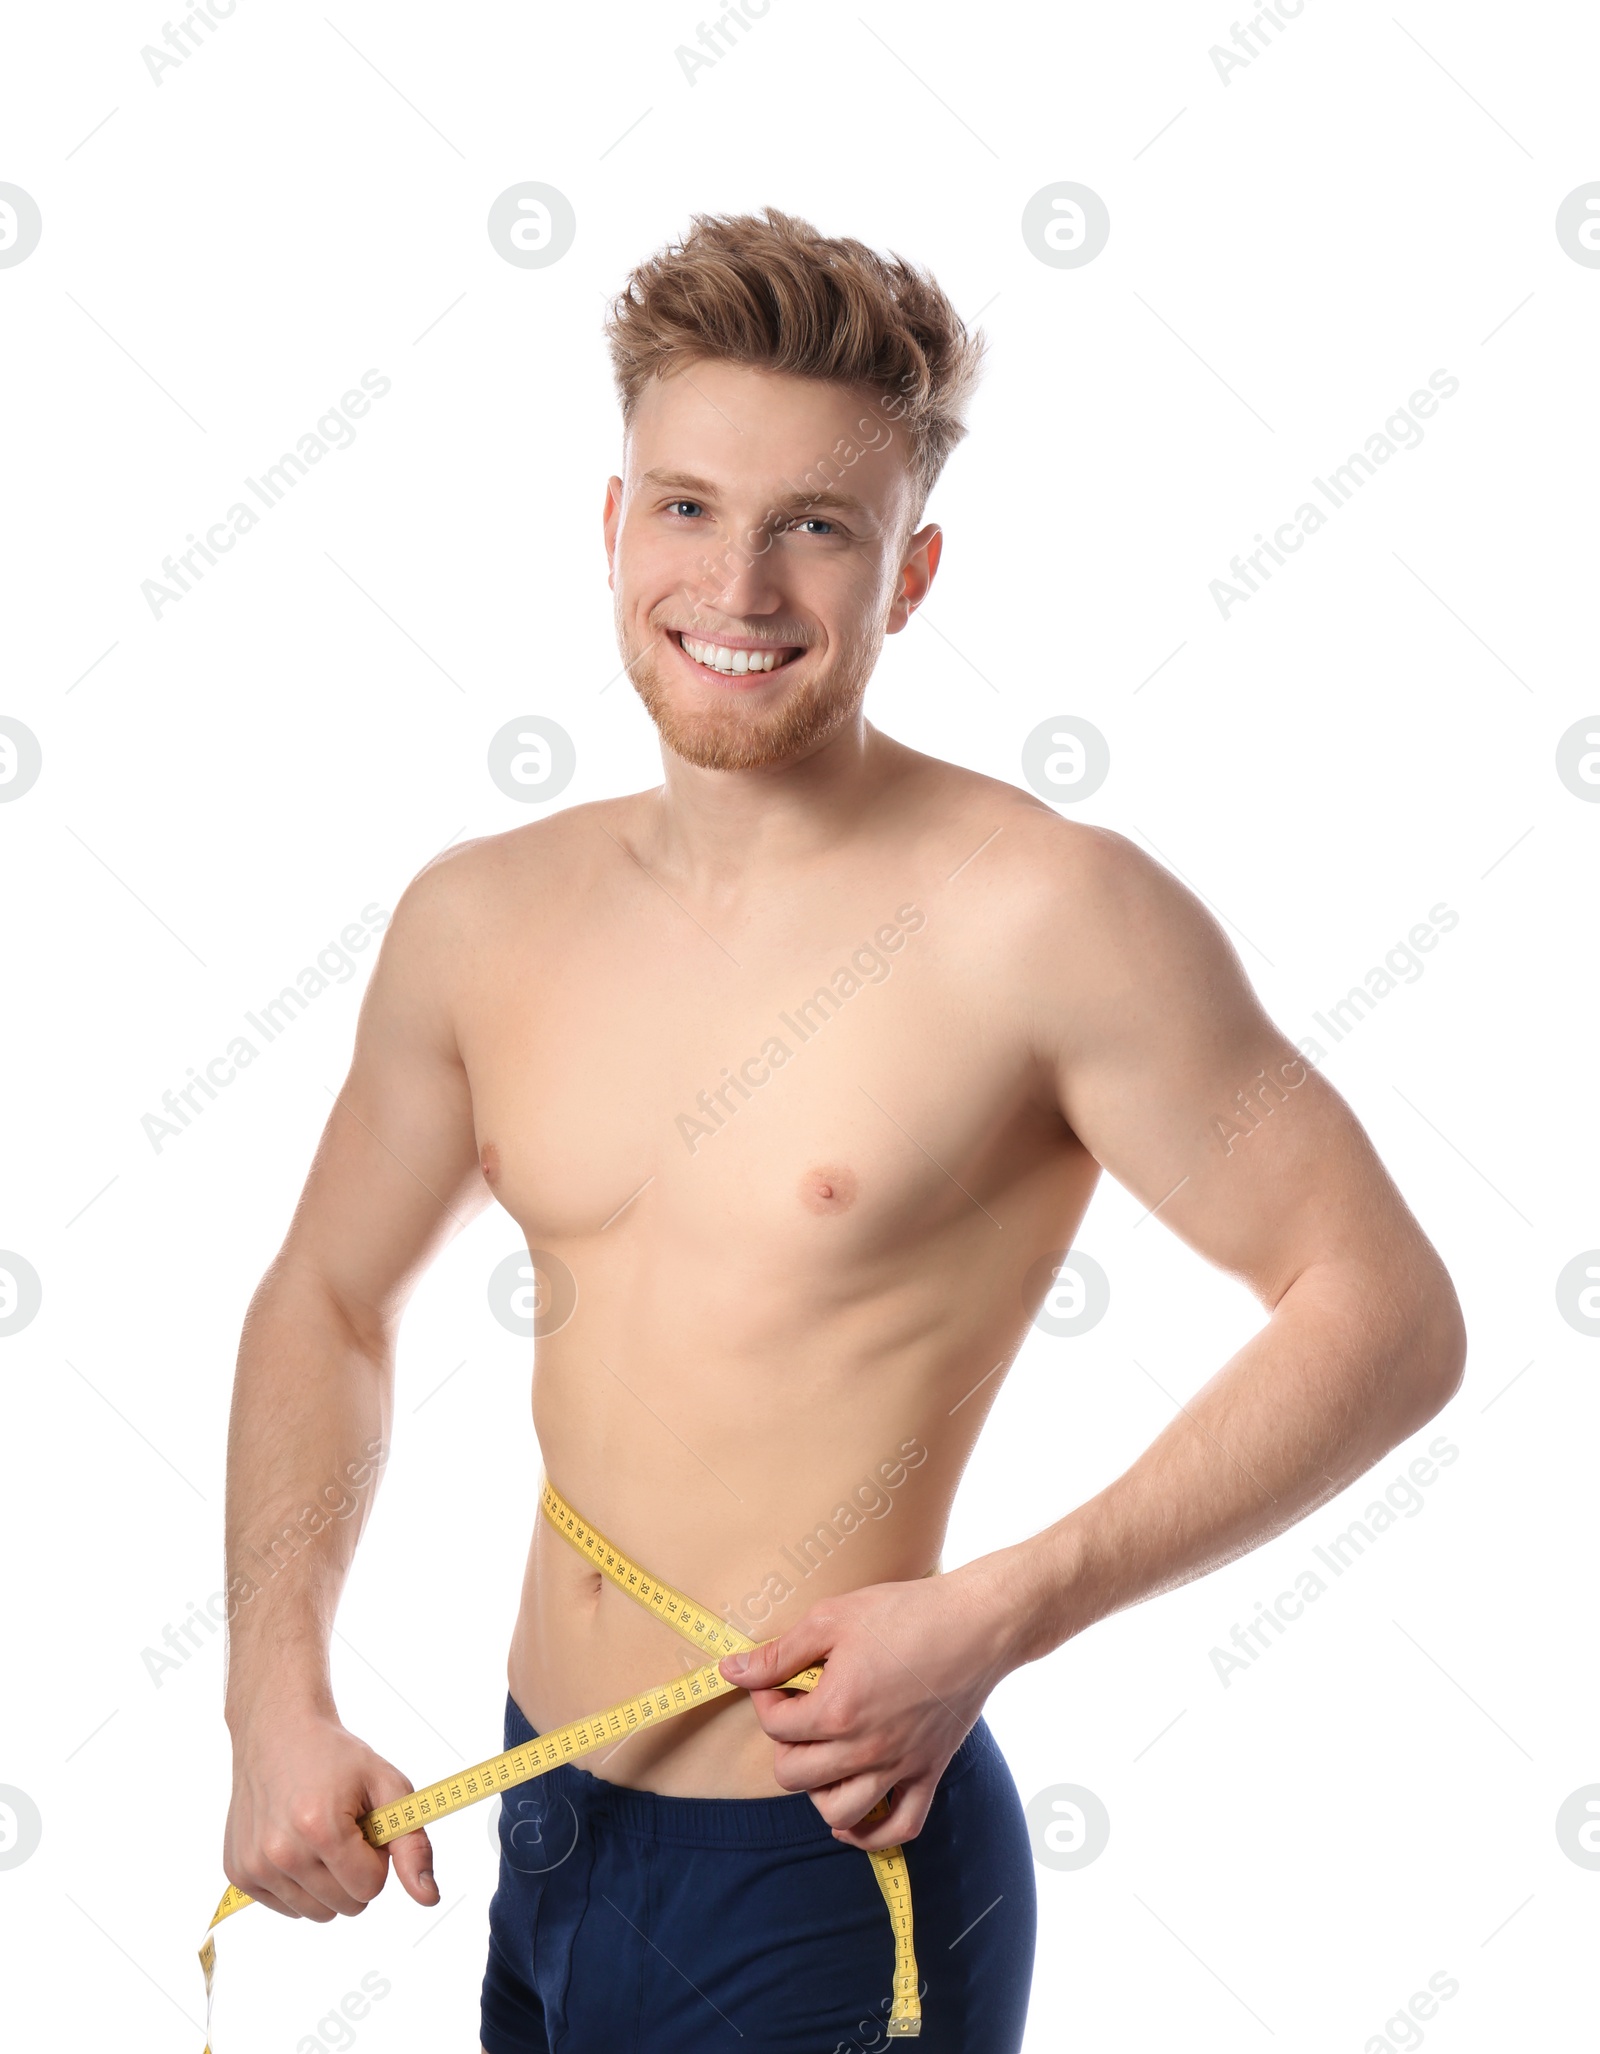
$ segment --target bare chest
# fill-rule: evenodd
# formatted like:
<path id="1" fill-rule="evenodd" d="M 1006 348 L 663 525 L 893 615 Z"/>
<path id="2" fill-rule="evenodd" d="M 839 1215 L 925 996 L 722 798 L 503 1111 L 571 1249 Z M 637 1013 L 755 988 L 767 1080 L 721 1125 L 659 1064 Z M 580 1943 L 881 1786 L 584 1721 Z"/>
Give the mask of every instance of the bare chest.
<path id="1" fill-rule="evenodd" d="M 978 1213 L 1038 1151 L 1060 1143 L 1059 1124 L 1043 1102 L 1015 1012 L 970 934 L 914 894 L 875 894 L 787 913 L 782 922 L 712 935 L 672 904 L 565 914 L 525 944 L 507 939 L 491 976 L 464 998 L 460 1027 L 484 1175 L 533 1243 L 588 1239 L 627 1223 L 689 1262 L 806 1260 L 809 1252 L 862 1265 L 888 1258 L 914 1235 Z"/>

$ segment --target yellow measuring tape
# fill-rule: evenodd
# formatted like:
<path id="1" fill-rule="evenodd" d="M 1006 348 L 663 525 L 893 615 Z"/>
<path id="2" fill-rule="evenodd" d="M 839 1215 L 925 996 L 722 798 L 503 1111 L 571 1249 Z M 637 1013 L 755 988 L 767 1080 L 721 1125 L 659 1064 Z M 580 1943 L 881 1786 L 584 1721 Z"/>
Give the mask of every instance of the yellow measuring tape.
<path id="1" fill-rule="evenodd" d="M 371 1846 L 382 1846 L 448 1814 L 523 1783 L 583 1754 L 743 1687 L 723 1678 L 716 1664 L 724 1656 L 753 1649 L 758 1644 L 645 1571 L 577 1515 L 547 1480 L 541 1496 L 541 1508 L 559 1532 L 614 1583 L 670 1626 L 713 1656 L 712 1663 L 689 1675 L 648 1690 L 602 1712 L 568 1724 L 362 1816 L 356 1823 Z M 918 1971 L 913 1948 L 911 1896 L 903 1849 L 895 1845 L 868 1853 L 891 1917 L 894 1940 L 893 2005 L 886 2032 L 893 2037 L 919 2036 L 921 2020 Z M 220 1922 L 256 1900 L 230 1884 L 219 1903 L 199 1952 L 207 1994 L 206 2054 L 210 2054 L 210 2027 L 215 1965 L 214 1929 Z M 822 1679 L 823 1667 L 814 1664 L 779 1688 L 811 1690 Z M 886 1816 L 890 1805 L 886 1795 L 866 1814 L 862 1824 Z"/>

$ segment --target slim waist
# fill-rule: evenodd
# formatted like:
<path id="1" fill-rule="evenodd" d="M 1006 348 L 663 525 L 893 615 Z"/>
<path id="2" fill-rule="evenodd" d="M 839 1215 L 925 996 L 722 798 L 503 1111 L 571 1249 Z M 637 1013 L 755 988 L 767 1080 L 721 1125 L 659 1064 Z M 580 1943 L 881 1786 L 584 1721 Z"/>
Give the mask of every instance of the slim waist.
<path id="1" fill-rule="evenodd" d="M 521 1791 L 514 1789 L 503 1794 L 503 1805 L 541 1801 L 540 1793 L 563 1796 L 581 1813 L 609 1830 L 621 1830 L 663 1845 L 762 1848 L 824 1843 L 838 1848 L 831 1829 L 805 1792 L 766 1798 L 707 1798 L 670 1795 L 612 1783 L 577 1764 L 564 1763 Z M 941 1778 L 940 1791 L 966 1774 L 983 1755 L 1000 1751 L 982 1716 L 964 1738 Z M 536 1738 L 538 1734 L 508 1691 L 506 1703 L 505 1747 L 511 1749 Z"/>

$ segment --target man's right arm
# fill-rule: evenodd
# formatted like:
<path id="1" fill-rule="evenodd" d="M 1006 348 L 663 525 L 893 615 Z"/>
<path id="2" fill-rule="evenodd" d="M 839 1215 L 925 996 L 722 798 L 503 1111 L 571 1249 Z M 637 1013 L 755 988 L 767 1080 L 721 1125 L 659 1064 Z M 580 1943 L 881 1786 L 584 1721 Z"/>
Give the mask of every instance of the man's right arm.
<path id="1" fill-rule="evenodd" d="M 412 1834 L 381 1851 L 370 1847 L 354 1824 L 361 1813 L 411 1790 L 410 1781 L 340 1724 L 330 1687 L 329 1640 L 340 1593 L 387 1460 L 392 1412 L 394 1339 L 406 1298 L 435 1253 L 490 1200 L 479 1169 L 469 1089 L 450 1008 L 471 943 L 467 883 L 474 869 L 471 846 L 437 859 L 406 888 L 386 933 L 361 1008 L 350 1072 L 331 1111 L 285 1241 L 250 1302 L 239 1349 L 228 1442 L 226 1557 L 231 1615 L 225 1713 L 234 1743 L 234 1787 L 223 1856 L 227 1878 L 273 1909 L 321 1921 L 358 1910 L 382 1887 L 391 1853 L 405 1889 L 421 1903 L 438 1902 L 426 1834 Z"/>

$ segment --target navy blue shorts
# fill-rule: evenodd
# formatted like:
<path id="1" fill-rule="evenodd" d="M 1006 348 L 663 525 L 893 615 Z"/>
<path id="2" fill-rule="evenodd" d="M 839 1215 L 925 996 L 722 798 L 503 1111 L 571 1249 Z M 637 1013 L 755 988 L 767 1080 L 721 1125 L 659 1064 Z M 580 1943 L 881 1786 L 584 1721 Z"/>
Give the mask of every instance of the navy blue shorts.
<path id="1" fill-rule="evenodd" d="M 490 1906 L 489 1960 L 482 1990 L 481 2043 L 491 2054 L 849 2054 L 887 2047 L 895 1948 L 889 1914 L 867 1854 L 836 1841 L 806 1792 L 759 1799 L 686 1798 L 624 1788 L 566 1763 L 501 1797 L 499 1881 Z M 1015 1781 L 981 1716 L 948 1765 L 920 1835 L 905 1844 L 922 2006 L 921 2054 L 1019 2054 L 1035 1955 L 1036 1899 L 1031 1845 Z M 508 1694 L 504 1746 L 510 1750 L 536 1735 Z"/>

